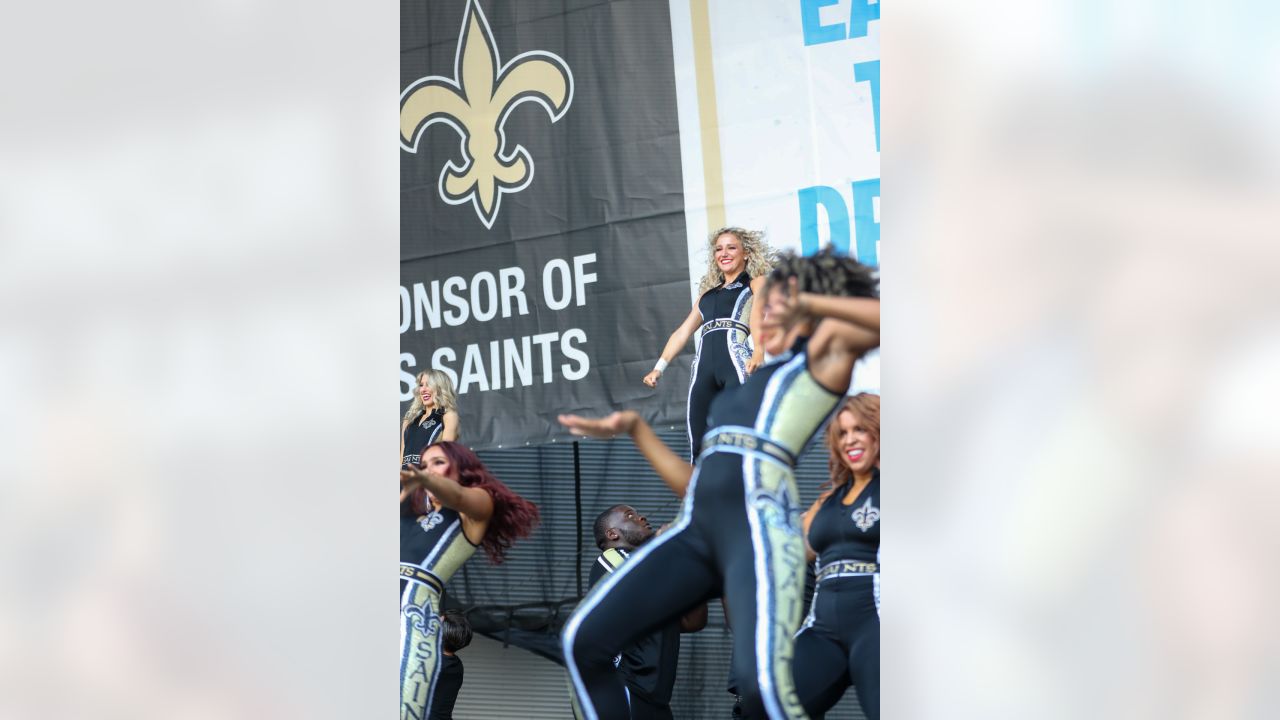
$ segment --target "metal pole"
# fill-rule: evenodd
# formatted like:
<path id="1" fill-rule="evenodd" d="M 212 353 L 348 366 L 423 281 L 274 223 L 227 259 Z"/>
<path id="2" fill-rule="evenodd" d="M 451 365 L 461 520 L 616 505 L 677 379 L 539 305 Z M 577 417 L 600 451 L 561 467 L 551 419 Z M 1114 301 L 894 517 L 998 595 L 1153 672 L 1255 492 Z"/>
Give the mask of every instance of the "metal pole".
<path id="1" fill-rule="evenodd" d="M 583 564 L 583 517 L 581 476 L 579 443 L 575 440 L 573 444 L 574 478 L 577 547 L 576 554 L 577 559 L 576 568 L 577 594 L 579 598 L 584 596 L 584 585 L 582 572 Z"/>

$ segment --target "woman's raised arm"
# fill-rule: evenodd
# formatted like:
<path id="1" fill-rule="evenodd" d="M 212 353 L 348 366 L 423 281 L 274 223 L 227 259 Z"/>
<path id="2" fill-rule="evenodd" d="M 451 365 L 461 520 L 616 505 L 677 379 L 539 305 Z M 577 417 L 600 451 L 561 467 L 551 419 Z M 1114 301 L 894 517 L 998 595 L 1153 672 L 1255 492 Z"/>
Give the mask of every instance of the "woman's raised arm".
<path id="1" fill-rule="evenodd" d="M 624 410 L 602 418 L 585 418 L 574 415 L 559 415 L 559 422 L 576 435 L 603 438 L 609 438 L 621 434 L 629 434 L 637 447 L 659 476 L 673 491 L 677 496 L 683 497 L 687 489 L 693 470 L 692 466 L 663 443 L 653 430 L 634 410 Z"/>

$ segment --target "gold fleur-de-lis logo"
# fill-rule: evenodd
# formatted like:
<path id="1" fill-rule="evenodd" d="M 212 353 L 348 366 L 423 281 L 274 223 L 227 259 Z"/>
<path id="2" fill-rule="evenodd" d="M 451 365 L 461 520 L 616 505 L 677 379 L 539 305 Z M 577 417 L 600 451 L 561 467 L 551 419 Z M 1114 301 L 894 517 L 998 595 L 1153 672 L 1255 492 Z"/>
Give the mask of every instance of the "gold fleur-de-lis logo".
<path id="1" fill-rule="evenodd" d="M 563 117 L 573 98 L 573 78 L 564 59 L 545 51 L 530 51 L 518 55 L 502 65 L 488 23 L 476 0 L 468 0 L 455 56 L 454 78 L 435 76 L 423 77 L 405 89 L 401 96 L 400 129 L 402 149 L 414 153 L 428 126 L 442 122 L 460 134 L 461 163 L 449 160 L 442 171 L 437 185 L 442 201 L 456 206 L 470 202 L 486 228 L 491 228 L 498 214 L 502 194 L 518 192 L 528 186 L 534 175 L 533 161 L 526 149 L 518 144 L 509 150 L 503 127 L 513 108 L 526 101 L 538 103 L 548 112 L 553 123 Z"/>

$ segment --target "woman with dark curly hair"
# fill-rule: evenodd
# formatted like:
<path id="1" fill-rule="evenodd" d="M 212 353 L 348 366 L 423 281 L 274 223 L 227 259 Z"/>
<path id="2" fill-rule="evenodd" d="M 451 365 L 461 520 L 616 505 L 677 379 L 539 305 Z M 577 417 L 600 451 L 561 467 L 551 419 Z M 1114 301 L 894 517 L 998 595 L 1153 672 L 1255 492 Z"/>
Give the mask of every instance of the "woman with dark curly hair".
<path id="1" fill-rule="evenodd" d="M 401 606 L 401 717 L 428 718 L 441 658 L 440 597 L 444 584 L 479 547 L 483 547 L 491 562 L 500 565 L 515 540 L 529 535 L 539 522 L 538 508 L 497 480 L 472 451 L 455 442 L 442 441 L 421 450 L 422 464 L 401 469 L 400 572 Z"/>
<path id="2" fill-rule="evenodd" d="M 831 480 L 803 518 L 807 561 L 815 561 L 817 583 L 809 614 L 795 641 L 794 682 L 806 712 L 819 719 L 853 686 L 866 719 L 879 719 L 879 668 L 880 420 L 880 396 L 864 392 L 846 400 L 828 427 L 826 440 Z"/>
<path id="3" fill-rule="evenodd" d="M 758 339 L 762 306 L 752 299 L 761 293 L 775 255 L 763 238 L 763 233 L 735 227 L 724 227 L 713 232 L 709 239 L 708 267 L 700 283 L 698 300 L 685 320 L 670 336 L 654 368 L 642 381 L 650 387 L 655 387 L 669 362 L 679 355 L 691 336 L 696 335 L 695 355 L 690 373 L 690 384 L 686 407 L 686 419 L 692 459 L 697 459 L 702 436 L 707 426 L 707 413 L 713 397 L 725 387 L 739 385 L 764 362 L 764 350 Z"/>
<path id="4" fill-rule="evenodd" d="M 619 649 L 668 624 L 695 605 L 720 595 L 734 616 L 733 672 L 745 717 L 805 718 L 792 678 L 793 637 L 802 619 L 805 556 L 794 470 L 797 455 L 835 409 L 849 386 L 855 361 L 879 343 L 879 304 L 873 272 L 855 261 L 828 250 L 813 257 L 784 256 L 768 278 L 761 339 L 774 359 L 738 386 L 727 388 L 712 400 L 702 451 L 695 468 L 671 451 L 634 411 L 620 411 L 600 420 L 564 415 L 559 420 L 575 434 L 602 437 L 628 433 L 662 479 L 685 501 L 672 529 L 648 544 L 590 592 L 564 627 L 562 645 L 579 715 L 590 720 L 627 718 L 625 690 L 610 662 Z"/>

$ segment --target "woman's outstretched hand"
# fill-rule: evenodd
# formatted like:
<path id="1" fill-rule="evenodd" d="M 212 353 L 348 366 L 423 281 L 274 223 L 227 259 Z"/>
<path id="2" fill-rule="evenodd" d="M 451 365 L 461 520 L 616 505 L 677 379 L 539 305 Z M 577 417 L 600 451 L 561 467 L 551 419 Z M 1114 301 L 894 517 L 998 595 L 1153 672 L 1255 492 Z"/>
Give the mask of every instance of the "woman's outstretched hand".
<path id="1" fill-rule="evenodd" d="M 762 351 L 756 350 L 746 364 L 746 374 L 751 375 L 763 364 L 765 359 Z"/>
<path id="2" fill-rule="evenodd" d="M 438 483 L 444 477 L 419 467 L 421 466 L 412 466 L 400 469 L 400 476 L 402 484 L 402 488 L 411 491 L 423 488 L 430 490 L 432 482 Z"/>
<path id="3" fill-rule="evenodd" d="M 603 418 L 586 418 L 575 415 L 559 415 L 557 420 L 573 434 L 586 437 L 607 438 L 630 432 L 639 416 L 633 410 L 615 412 Z"/>
<path id="4" fill-rule="evenodd" d="M 406 491 L 410 492 L 420 488 L 426 487 L 426 480 L 428 473 L 420 467 L 411 465 L 411 467 L 400 469 L 400 477 L 402 485 L 402 496 Z"/>
<path id="5" fill-rule="evenodd" d="M 656 388 L 657 383 L 662 373 L 661 371 L 654 369 L 647 374 L 643 379 L 644 384 L 652 388 Z"/>
<path id="6" fill-rule="evenodd" d="M 422 489 L 426 490 L 428 498 L 438 497 L 440 490 L 450 482 L 443 476 L 418 466 L 412 465 L 408 468 L 402 468 L 400 472 L 401 481 L 400 502 L 405 502 L 413 492 Z"/>
<path id="7" fill-rule="evenodd" d="M 420 488 L 425 487 L 425 471 L 419 467 L 411 464 L 409 467 L 400 469 L 400 477 L 401 481 L 400 490 L 400 502 L 404 502 L 415 491 Z"/>

